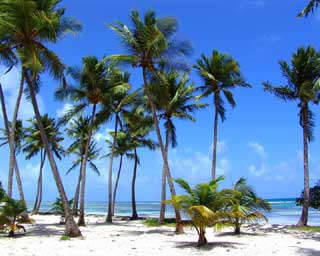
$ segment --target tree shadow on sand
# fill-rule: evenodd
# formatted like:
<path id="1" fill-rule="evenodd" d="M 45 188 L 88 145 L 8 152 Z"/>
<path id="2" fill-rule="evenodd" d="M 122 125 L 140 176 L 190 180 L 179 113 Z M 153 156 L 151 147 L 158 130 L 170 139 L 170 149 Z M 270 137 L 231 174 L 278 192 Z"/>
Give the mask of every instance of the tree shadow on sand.
<path id="1" fill-rule="evenodd" d="M 307 248 L 301 248 L 297 247 L 297 255 L 310 256 L 318 256 L 320 255 L 320 251 L 318 250 Z"/>
<path id="2" fill-rule="evenodd" d="M 209 251 L 215 248 L 237 249 L 236 245 L 243 245 L 242 243 L 232 242 L 210 242 L 207 245 L 199 247 L 197 243 L 195 242 L 184 242 L 178 241 L 180 242 L 175 242 L 175 247 L 181 249 L 189 248 L 193 248 L 203 250 Z"/>
<path id="3" fill-rule="evenodd" d="M 234 237 L 238 238 L 236 237 L 249 236 L 266 236 L 266 234 L 260 233 L 255 233 L 257 232 L 251 233 L 253 232 L 247 232 L 241 231 L 241 233 L 240 234 L 236 234 L 233 232 L 223 232 L 217 233 L 214 235 L 218 237 L 222 237 L 229 236 Z"/>
<path id="4" fill-rule="evenodd" d="M 64 233 L 64 225 L 54 224 L 35 224 L 31 227 L 27 228 L 27 232 L 24 234 L 27 236 L 62 236 Z"/>

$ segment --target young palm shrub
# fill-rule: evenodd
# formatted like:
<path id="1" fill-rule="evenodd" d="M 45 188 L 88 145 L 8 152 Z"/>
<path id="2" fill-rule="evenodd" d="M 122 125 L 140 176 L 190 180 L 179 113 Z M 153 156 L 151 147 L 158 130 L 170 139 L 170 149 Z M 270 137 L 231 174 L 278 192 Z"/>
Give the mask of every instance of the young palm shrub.
<path id="1" fill-rule="evenodd" d="M 213 50 L 211 56 L 207 57 L 202 53 L 201 58 L 197 60 L 197 64 L 194 67 L 204 82 L 204 85 L 199 87 L 202 93 L 199 98 L 207 97 L 213 94 L 213 105 L 215 109 L 214 120 L 213 143 L 212 172 L 212 179 L 215 179 L 216 175 L 216 161 L 218 134 L 218 117 L 220 117 L 223 123 L 226 118 L 225 111 L 226 113 L 224 96 L 226 100 L 232 107 L 237 106 L 232 93 L 232 90 L 238 87 L 252 87 L 246 83 L 241 73 L 239 63 L 230 56 L 230 55 Z"/>
<path id="2" fill-rule="evenodd" d="M 234 228 L 235 234 L 240 234 L 240 229 L 243 224 L 248 223 L 255 223 L 261 220 L 266 221 L 268 220 L 263 213 L 259 210 L 266 211 L 271 211 L 271 205 L 266 201 L 258 197 L 252 187 L 247 184 L 245 178 L 240 178 L 229 192 L 230 197 L 226 196 L 226 202 L 225 210 L 227 214 L 229 222 Z"/>
<path id="3" fill-rule="evenodd" d="M 169 184 L 171 195 L 175 195 L 176 193 L 172 179 L 164 143 L 162 137 L 158 118 L 150 90 L 148 77 L 153 75 L 157 76 L 158 71 L 165 66 L 169 68 L 187 68 L 186 65 L 179 60 L 187 55 L 192 51 L 189 42 L 178 40 L 176 34 L 178 25 L 176 19 L 171 17 L 157 18 L 154 11 L 149 11 L 145 13 L 144 17 L 141 17 L 137 11 L 132 11 L 130 16 L 132 23 L 132 27 L 126 25 L 118 21 L 116 25 L 109 25 L 115 31 L 123 42 L 129 54 L 119 54 L 110 56 L 105 60 L 110 60 L 115 63 L 127 64 L 137 68 L 141 68 L 143 81 L 143 89 L 147 97 L 147 102 L 151 111 L 158 141 L 160 147 L 165 169 Z M 179 233 L 183 232 L 180 211 L 175 207 L 175 212 L 177 223 L 176 232 Z"/>
<path id="4" fill-rule="evenodd" d="M 176 128 L 174 122 L 175 119 L 184 120 L 195 122 L 194 113 L 199 110 L 207 106 L 206 104 L 197 103 L 196 98 L 194 94 L 197 89 L 191 81 L 186 73 L 182 75 L 175 71 L 168 72 L 163 72 L 159 73 L 157 78 L 154 78 L 151 85 L 151 89 L 153 100 L 159 116 L 159 119 L 164 121 L 165 135 L 165 149 L 168 156 L 169 152 L 169 145 L 173 148 L 177 146 L 177 141 Z M 164 166 L 163 168 L 162 175 L 161 198 L 161 204 L 159 220 L 159 225 L 163 224 L 165 217 L 166 183 L 166 174 Z"/>
<path id="5" fill-rule="evenodd" d="M 186 181 L 182 179 L 178 179 L 174 180 L 187 194 L 173 196 L 171 201 L 169 202 L 185 212 L 191 219 L 191 223 L 195 228 L 199 236 L 198 242 L 198 246 L 202 246 L 207 244 L 207 239 L 205 235 L 207 227 L 219 227 L 226 214 L 223 210 L 225 195 L 225 191 L 218 191 L 218 183 L 225 178 L 220 177 L 208 183 L 204 183 L 198 184 L 192 189 Z"/>
<path id="6" fill-rule="evenodd" d="M 24 216 L 23 213 L 27 210 L 25 202 L 21 200 L 17 201 L 7 196 L 5 196 L 2 200 L 3 204 L 1 208 L 0 209 L 0 229 L 4 229 L 9 231 L 9 236 L 12 237 L 14 236 L 16 231 L 21 229 L 25 232 L 26 231 L 24 227 L 25 226 L 23 226 L 19 224 L 27 223 L 31 223 L 35 222 L 31 219 Z"/>
<path id="7" fill-rule="evenodd" d="M 47 155 L 39 130 L 38 121 L 34 118 L 29 120 L 30 126 L 25 128 L 24 138 L 25 142 L 22 150 L 26 155 L 26 159 L 31 159 L 40 153 L 40 164 L 38 180 L 36 197 L 33 209 L 31 214 L 37 214 L 41 208 L 43 184 L 42 186 L 43 176 L 43 169 L 46 159 Z M 54 118 L 50 118 L 47 113 L 41 117 L 41 122 L 45 130 L 45 133 L 49 143 L 50 149 L 59 160 L 61 160 L 64 153 L 61 143 L 64 139 L 61 132 L 59 130 L 59 126 L 56 122 Z"/>
<path id="8" fill-rule="evenodd" d="M 90 128 L 90 117 L 86 117 L 80 116 L 79 118 L 73 119 L 70 125 L 66 130 L 69 137 L 75 141 L 71 144 L 66 151 L 66 156 L 71 154 L 76 156 L 76 159 L 73 160 L 72 165 L 68 170 L 67 173 L 68 174 L 73 170 L 79 166 L 80 166 L 79 175 L 74 197 L 73 210 L 74 215 L 78 215 L 78 210 L 80 190 L 81 180 L 81 172 L 83 160 L 83 156 L 85 155 L 86 144 Z M 89 146 L 87 161 L 89 165 L 89 168 L 93 171 L 98 175 L 100 175 L 99 170 L 94 162 L 94 160 L 98 159 L 99 157 L 100 150 L 97 146 L 96 142 L 92 139 Z"/>
<path id="9" fill-rule="evenodd" d="M 314 114 L 310 108 L 311 103 L 316 105 L 319 103 L 320 95 L 320 89 L 317 82 L 320 77 L 319 71 L 320 67 L 320 52 L 317 52 L 311 45 L 306 48 L 298 48 L 297 52 L 292 55 L 291 65 L 284 61 L 279 62 L 282 73 L 287 81 L 287 85 L 278 87 L 274 87 L 268 82 L 264 82 L 264 90 L 285 101 L 297 101 L 299 110 L 299 123 L 302 128 L 303 144 L 303 157 L 304 179 L 304 199 L 301 216 L 297 225 L 306 227 L 308 219 L 309 195 L 309 174 L 308 151 L 308 143 L 313 140 L 314 118 Z"/>
<path id="10" fill-rule="evenodd" d="M 73 218 L 71 210 L 68 204 L 67 198 L 53 154 L 50 149 L 50 145 L 43 126 L 41 122 L 41 117 L 36 96 L 39 90 L 39 84 L 41 79 L 41 75 L 45 72 L 49 72 L 51 77 L 64 83 L 64 71 L 65 67 L 57 55 L 47 47 L 47 43 L 55 43 L 69 33 L 76 33 L 82 28 L 74 19 L 65 17 L 65 9 L 59 6 L 61 1 L 57 0 L 0 0 L 0 27 L 1 49 L 6 49 L 6 56 L 11 56 L 14 60 L 18 60 L 22 68 L 22 75 L 28 87 L 27 92 L 32 104 L 39 127 L 39 130 L 59 193 L 61 199 L 63 204 L 66 217 L 66 234 L 73 237 L 80 236 L 81 233 Z"/>

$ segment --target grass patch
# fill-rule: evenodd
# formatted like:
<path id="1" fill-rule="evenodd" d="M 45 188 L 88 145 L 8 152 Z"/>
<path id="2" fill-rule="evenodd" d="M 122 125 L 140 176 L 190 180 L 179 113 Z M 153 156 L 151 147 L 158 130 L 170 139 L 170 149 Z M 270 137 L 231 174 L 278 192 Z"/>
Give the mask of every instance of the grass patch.
<path id="1" fill-rule="evenodd" d="M 303 227 L 293 226 L 288 228 L 291 230 L 300 231 L 315 232 L 319 232 L 320 234 L 320 226 L 305 226 Z"/>
<path id="2" fill-rule="evenodd" d="M 70 237 L 66 235 L 62 235 L 60 238 L 60 241 L 66 241 L 70 240 Z"/>
<path id="3" fill-rule="evenodd" d="M 144 224 L 149 227 L 157 227 L 162 226 L 175 227 L 176 225 L 176 220 L 174 218 L 166 219 L 165 220 L 163 225 L 159 225 L 158 223 L 158 219 L 156 218 L 148 218 L 144 220 L 143 219 L 143 224 Z M 190 223 L 185 221 L 183 222 L 184 226 L 186 226 L 190 225 Z"/>

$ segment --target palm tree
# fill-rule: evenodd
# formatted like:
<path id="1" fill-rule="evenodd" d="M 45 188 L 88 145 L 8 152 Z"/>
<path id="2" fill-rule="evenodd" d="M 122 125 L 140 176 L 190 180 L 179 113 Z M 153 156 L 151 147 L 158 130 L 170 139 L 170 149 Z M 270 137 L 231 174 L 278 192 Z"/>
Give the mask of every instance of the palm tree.
<path id="1" fill-rule="evenodd" d="M 112 55 L 106 59 L 118 63 L 128 64 L 134 67 L 141 68 L 143 80 L 143 87 L 144 91 L 147 96 L 147 101 L 152 113 L 154 123 L 165 167 L 170 189 L 172 195 L 176 194 L 173 182 L 171 180 L 171 175 L 169 167 L 168 160 L 161 134 L 159 123 L 149 86 L 148 75 L 152 74 L 157 75 L 158 68 L 165 66 L 169 68 L 181 68 L 186 66 L 179 61 L 179 57 L 184 56 L 190 53 L 191 48 L 189 43 L 185 41 L 180 41 L 175 37 L 177 29 L 177 21 L 171 17 L 160 18 L 156 17 L 155 12 L 151 11 L 146 12 L 142 20 L 137 11 L 131 11 L 131 20 L 133 25 L 131 29 L 123 23 L 119 22 L 115 25 L 109 25 L 120 37 L 124 44 L 129 54 L 124 54 Z M 176 231 L 178 233 L 183 232 L 180 212 L 176 207 L 175 211 L 177 224 Z"/>
<path id="2" fill-rule="evenodd" d="M 138 148 L 147 148 L 150 150 L 155 150 L 158 146 L 158 144 L 148 137 L 149 133 L 151 132 L 154 127 L 153 121 L 152 117 L 145 114 L 145 108 L 138 107 L 129 112 L 124 116 L 125 128 L 125 133 L 129 136 L 128 149 L 132 149 L 133 153 L 134 166 L 131 187 L 131 193 L 132 213 L 131 220 L 137 220 L 138 216 L 136 204 L 135 188 L 137 173 L 137 168 L 140 164 L 140 160 L 138 154 Z"/>
<path id="3" fill-rule="evenodd" d="M 73 211 L 76 216 L 78 214 L 79 196 L 80 192 L 81 174 L 81 166 L 83 161 L 83 157 L 85 153 L 86 141 L 87 140 L 90 128 L 90 117 L 86 117 L 80 116 L 79 118 L 72 120 L 71 124 L 66 130 L 68 136 L 74 140 L 72 144 L 67 148 L 66 154 L 68 155 L 72 154 L 76 156 L 76 159 L 72 162 L 72 166 L 68 169 L 67 174 L 69 173 L 80 165 L 79 176 L 77 184 L 73 201 Z M 99 156 L 100 149 L 97 148 L 97 145 L 92 139 L 89 146 L 87 161 L 91 170 L 95 172 L 96 174 L 100 175 L 99 169 L 94 162 Z"/>
<path id="4" fill-rule="evenodd" d="M 310 108 L 310 103 L 319 104 L 319 88 L 316 82 L 319 78 L 320 60 L 319 62 L 320 53 L 316 51 L 313 47 L 309 46 L 306 48 L 298 48 L 297 52 L 292 55 L 291 65 L 284 61 L 279 62 L 282 73 L 287 81 L 287 85 L 278 87 L 274 87 L 268 82 L 264 82 L 264 90 L 273 94 L 284 101 L 298 101 L 299 115 L 299 122 L 303 132 L 303 139 L 304 171 L 304 199 L 301 217 L 298 223 L 299 226 L 303 226 L 307 225 L 308 218 L 309 196 L 309 175 L 308 152 L 308 142 L 312 141 L 313 137 L 314 119 L 314 115 Z"/>
<path id="5" fill-rule="evenodd" d="M 198 246 L 202 246 L 207 244 L 207 240 L 205 235 L 207 227 L 217 226 L 220 222 L 226 215 L 223 209 L 225 194 L 224 190 L 218 192 L 218 183 L 225 178 L 220 177 L 208 183 L 204 183 L 198 184 L 192 189 L 190 185 L 186 181 L 182 179 L 176 179 L 175 182 L 187 193 L 182 195 L 177 195 L 172 198 L 171 204 L 175 205 L 186 212 L 191 219 L 191 223 L 195 228 L 199 236 L 198 242 Z"/>
<path id="6" fill-rule="evenodd" d="M 43 169 L 47 154 L 44 147 L 39 130 L 39 127 L 36 119 L 34 118 L 29 120 L 30 126 L 25 128 L 24 138 L 25 142 L 23 149 L 23 152 L 26 153 L 26 159 L 30 159 L 39 154 L 40 152 L 40 164 L 38 181 L 36 198 L 32 212 L 33 214 L 37 214 L 40 210 L 42 199 L 42 192 L 43 184 L 42 186 Z M 43 126 L 50 145 L 50 149 L 59 160 L 63 159 L 61 158 L 64 151 L 60 143 L 64 140 L 61 132 L 59 130 L 59 126 L 56 122 L 54 118 L 49 118 L 48 114 L 44 114 L 46 115 L 41 116 L 41 121 Z"/>
<path id="7" fill-rule="evenodd" d="M 319 7 L 320 5 L 320 0 L 310 0 L 308 4 L 298 15 L 298 17 L 307 17 L 310 13 L 311 12 L 313 13 L 315 9 Z"/>
<path id="8" fill-rule="evenodd" d="M 237 87 L 252 87 L 248 84 L 247 84 L 241 74 L 239 65 L 232 57 L 227 54 L 217 52 L 219 51 L 214 50 L 211 55 L 212 56 L 207 57 L 202 53 L 201 58 L 197 60 L 197 64 L 193 66 L 198 72 L 199 76 L 203 79 L 205 85 L 198 87 L 203 92 L 199 98 L 208 97 L 209 95 L 213 95 L 213 104 L 215 109 L 214 122 L 213 152 L 212 163 L 212 179 L 215 179 L 216 175 L 216 158 L 218 134 L 218 117 L 220 116 L 222 122 L 226 120 L 225 111 L 226 113 L 225 102 L 222 95 L 223 94 L 229 104 L 234 108 L 236 104 L 232 92 L 232 90 Z"/>
<path id="9" fill-rule="evenodd" d="M 155 106 L 159 114 L 159 119 L 164 121 L 165 132 L 165 149 L 168 156 L 169 144 L 173 148 L 177 146 L 176 130 L 173 119 L 189 120 L 195 123 L 195 119 L 192 114 L 198 110 L 205 107 L 205 104 L 196 103 L 194 93 L 197 89 L 189 79 L 187 73 L 180 76 L 179 72 L 172 71 L 160 73 L 161 79 L 154 79 L 151 89 Z M 159 224 L 163 224 L 165 217 L 166 183 L 166 178 L 165 167 L 162 171 L 161 207 L 160 209 Z"/>
<path id="10" fill-rule="evenodd" d="M 258 197 L 253 188 L 246 183 L 246 179 L 240 178 L 234 185 L 230 191 L 230 196 L 226 202 L 225 210 L 229 213 L 227 215 L 230 223 L 234 228 L 235 234 L 240 234 L 240 230 L 241 226 L 245 223 L 255 223 L 260 220 L 268 221 L 267 219 L 260 210 L 267 211 L 269 212 L 271 209 L 271 205 L 266 201 Z"/>
<path id="11" fill-rule="evenodd" d="M 80 30 L 81 26 L 74 19 L 65 17 L 65 9 L 58 7 L 60 0 L 0 0 L 0 11 L 1 15 L 0 20 L 1 27 L 0 31 L 1 45 L 2 52 L 8 52 L 17 59 L 18 59 L 23 70 L 22 74 L 28 86 L 28 95 L 32 103 L 43 143 L 53 174 L 65 212 L 66 222 L 66 234 L 72 237 L 82 235 L 73 218 L 72 214 L 56 163 L 52 153 L 50 149 L 50 145 L 43 126 L 41 122 L 41 116 L 36 98 L 36 94 L 39 90 L 40 77 L 42 73 L 48 71 L 53 78 L 64 82 L 64 66 L 57 55 L 52 51 L 46 47 L 46 43 L 55 43 L 68 33 L 75 33 Z"/>
<path id="12" fill-rule="evenodd" d="M 87 163 L 90 144 L 94 128 L 95 130 L 96 122 L 97 108 L 106 96 L 108 90 L 106 77 L 108 70 L 105 65 L 101 65 L 97 57 L 91 56 L 83 58 L 83 65 L 81 70 L 75 67 L 69 68 L 68 73 L 78 84 L 75 86 L 69 84 L 66 86 L 62 86 L 58 88 L 55 94 L 56 98 L 60 100 L 69 99 L 75 104 L 71 110 L 66 114 L 63 121 L 66 122 L 75 116 L 84 111 L 88 108 L 91 107 L 90 121 L 88 133 L 86 140 L 85 149 L 81 165 L 81 181 L 80 204 L 80 209 L 78 225 L 84 226 L 85 224 L 84 213 L 86 170 Z"/>

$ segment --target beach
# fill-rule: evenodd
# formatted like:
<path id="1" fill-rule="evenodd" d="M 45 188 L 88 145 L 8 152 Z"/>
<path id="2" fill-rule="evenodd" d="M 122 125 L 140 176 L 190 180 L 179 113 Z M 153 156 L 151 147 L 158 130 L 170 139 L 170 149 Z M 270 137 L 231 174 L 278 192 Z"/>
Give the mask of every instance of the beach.
<path id="1" fill-rule="evenodd" d="M 320 255 L 320 233 L 293 230 L 283 226 L 267 224 L 263 225 L 253 225 L 242 228 L 242 235 L 232 235 L 232 228 L 226 228 L 216 232 L 211 228 L 207 229 L 208 244 L 202 248 L 197 248 L 197 234 L 194 228 L 185 226 L 185 234 L 175 236 L 173 227 L 164 226 L 158 227 L 148 227 L 141 221 L 131 221 L 115 220 L 113 224 L 106 224 L 103 216 L 86 216 L 87 226 L 81 227 L 82 237 L 68 240 L 60 240 L 64 232 L 64 226 L 58 224 L 60 219 L 58 215 L 36 215 L 31 217 L 37 222 L 33 225 L 26 225 L 27 232 L 14 238 L 9 238 L 1 236 L 0 241 L 1 255 L 47 255 L 130 255 L 243 255 L 247 256 L 268 255 Z"/>

